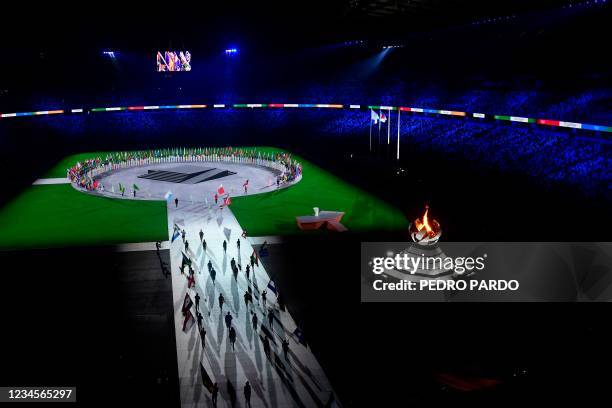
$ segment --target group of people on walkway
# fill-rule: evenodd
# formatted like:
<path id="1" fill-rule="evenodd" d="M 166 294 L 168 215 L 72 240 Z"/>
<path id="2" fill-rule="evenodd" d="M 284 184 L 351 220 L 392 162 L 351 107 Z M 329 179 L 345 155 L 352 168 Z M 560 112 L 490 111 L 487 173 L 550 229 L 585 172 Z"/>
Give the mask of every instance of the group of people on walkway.
<path id="1" fill-rule="evenodd" d="M 189 243 L 185 229 L 179 229 L 180 233 L 174 232 L 181 237 L 184 251 L 182 251 L 181 274 L 185 274 L 185 269 L 188 268 L 188 287 L 195 289 L 195 309 L 202 348 L 205 349 L 207 332 L 201 309 L 201 297 L 195 284 L 195 273 L 189 253 Z M 245 278 L 247 282 L 247 289 L 244 294 L 245 305 L 248 311 L 250 304 L 251 322 L 254 332 L 260 332 L 259 325 L 258 308 L 254 307 L 253 301 L 255 296 L 252 283 L 251 272 L 254 276 L 255 269 L 259 264 L 258 254 L 254 250 L 245 269 Z M 277 332 L 273 329 L 275 317 L 274 308 L 268 308 L 267 290 L 259 292 L 258 303 L 262 309 L 262 313 L 267 319 L 268 326 L 265 330 L 262 326 L 260 339 L 266 356 L 271 360 L 272 350 L 270 335 Z M 230 309 L 223 314 L 226 301 L 222 291 L 218 297 L 219 313 L 223 315 L 228 334 L 228 339 L 235 352 L 237 333 L 233 323 L 235 318 Z M 234 279 L 238 282 L 238 276 L 243 267 L 232 257 L 230 264 Z M 285 359 L 289 362 L 289 339 L 281 337 L 281 346 Z M 248 380 L 244 386 L 245 405 L 250 406 L 251 386 Z M 207 268 L 214 285 L 216 276 L 216 271 L 210 256 L 207 263 Z M 204 230 L 200 229 L 198 234 L 204 253 L 208 250 Z M 218 384 L 214 383 L 211 391 L 213 403 L 216 407 L 219 389 Z M 236 248 L 239 255 L 241 248 L 241 237 L 236 240 Z M 222 242 L 224 257 L 227 252 L 227 239 Z"/>

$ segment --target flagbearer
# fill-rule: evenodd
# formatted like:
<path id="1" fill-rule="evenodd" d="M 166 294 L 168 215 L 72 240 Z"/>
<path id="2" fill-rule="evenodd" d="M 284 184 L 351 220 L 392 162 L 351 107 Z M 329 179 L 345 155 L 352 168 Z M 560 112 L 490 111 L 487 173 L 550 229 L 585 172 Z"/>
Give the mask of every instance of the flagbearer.
<path id="1" fill-rule="evenodd" d="M 220 309 L 222 310 L 222 309 L 224 302 L 224 298 L 222 294 L 220 294 L 218 300 Z"/>
<path id="2" fill-rule="evenodd" d="M 267 314 L 269 326 L 270 329 L 273 329 L 274 313 L 273 309 L 271 307 L 268 311 L 268 316 Z"/>
<path id="3" fill-rule="evenodd" d="M 212 402 L 215 407 L 217 406 L 217 400 L 218 396 L 219 388 L 216 382 L 213 385 L 211 396 Z"/>
<path id="4" fill-rule="evenodd" d="M 236 332 L 234 328 L 230 326 L 229 329 L 229 339 L 232 345 L 232 349 L 235 350 Z"/>
<path id="5" fill-rule="evenodd" d="M 202 346 L 203 350 L 205 347 L 205 337 L 207 332 L 206 331 L 203 325 L 202 326 L 200 330 L 200 333 Z"/>

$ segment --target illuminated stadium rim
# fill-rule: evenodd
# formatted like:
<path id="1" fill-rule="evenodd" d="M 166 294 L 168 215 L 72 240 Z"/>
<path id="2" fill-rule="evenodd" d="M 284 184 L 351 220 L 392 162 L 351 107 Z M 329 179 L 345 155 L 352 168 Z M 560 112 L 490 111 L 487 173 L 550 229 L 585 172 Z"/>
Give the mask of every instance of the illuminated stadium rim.
<path id="1" fill-rule="evenodd" d="M 200 104 L 132 106 L 122 107 L 111 107 L 84 109 L 84 108 L 61 110 L 54 110 L 8 113 L 0 113 L 0 118 L 9 118 L 13 117 L 87 113 L 94 112 L 133 111 L 176 109 L 202 109 L 206 108 L 219 109 L 246 108 L 316 108 L 349 109 L 365 110 L 370 109 L 389 111 L 398 111 L 425 114 L 431 114 L 472 118 L 481 120 L 486 119 L 534 124 L 548 126 L 595 131 L 612 132 L 612 126 L 599 125 L 556 120 L 531 118 L 518 116 L 498 115 L 479 113 L 471 113 L 460 111 L 431 109 L 399 106 L 364 105 L 322 104 L 297 104 L 275 103 L 266 104 L 258 103 L 251 104 L 214 104 L 210 105 Z"/>

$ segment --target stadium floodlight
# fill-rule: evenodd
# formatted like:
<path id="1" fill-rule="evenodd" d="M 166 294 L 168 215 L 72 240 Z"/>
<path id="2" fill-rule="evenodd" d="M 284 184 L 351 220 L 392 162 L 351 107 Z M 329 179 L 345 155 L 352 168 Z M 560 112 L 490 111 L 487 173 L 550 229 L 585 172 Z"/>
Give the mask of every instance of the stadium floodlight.
<path id="1" fill-rule="evenodd" d="M 113 51 L 103 51 L 102 54 L 111 58 L 111 59 L 115 59 L 116 57 L 115 52 Z"/>
<path id="2" fill-rule="evenodd" d="M 238 53 L 238 49 L 236 48 L 229 48 L 225 50 L 225 54 L 229 56 L 236 55 Z"/>

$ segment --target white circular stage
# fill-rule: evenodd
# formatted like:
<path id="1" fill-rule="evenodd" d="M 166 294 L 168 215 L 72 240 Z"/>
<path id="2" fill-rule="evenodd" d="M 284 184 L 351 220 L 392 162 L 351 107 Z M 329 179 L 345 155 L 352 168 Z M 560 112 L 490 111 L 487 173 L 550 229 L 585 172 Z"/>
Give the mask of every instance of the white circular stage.
<path id="1" fill-rule="evenodd" d="M 103 188 L 92 193 L 115 198 L 164 200 L 170 191 L 172 199 L 177 198 L 181 201 L 195 201 L 212 203 L 219 187 L 223 186 L 225 193 L 232 197 L 262 193 L 277 190 L 277 177 L 282 173 L 276 169 L 253 164 L 222 162 L 180 162 L 151 164 L 108 171 L 95 177 Z M 125 186 L 125 195 L 122 196 L 119 185 Z M 299 177 L 294 183 L 281 184 L 280 189 L 299 181 Z M 133 192 L 134 183 L 138 187 L 135 198 Z M 247 192 L 245 193 L 244 185 L 248 179 Z"/>

